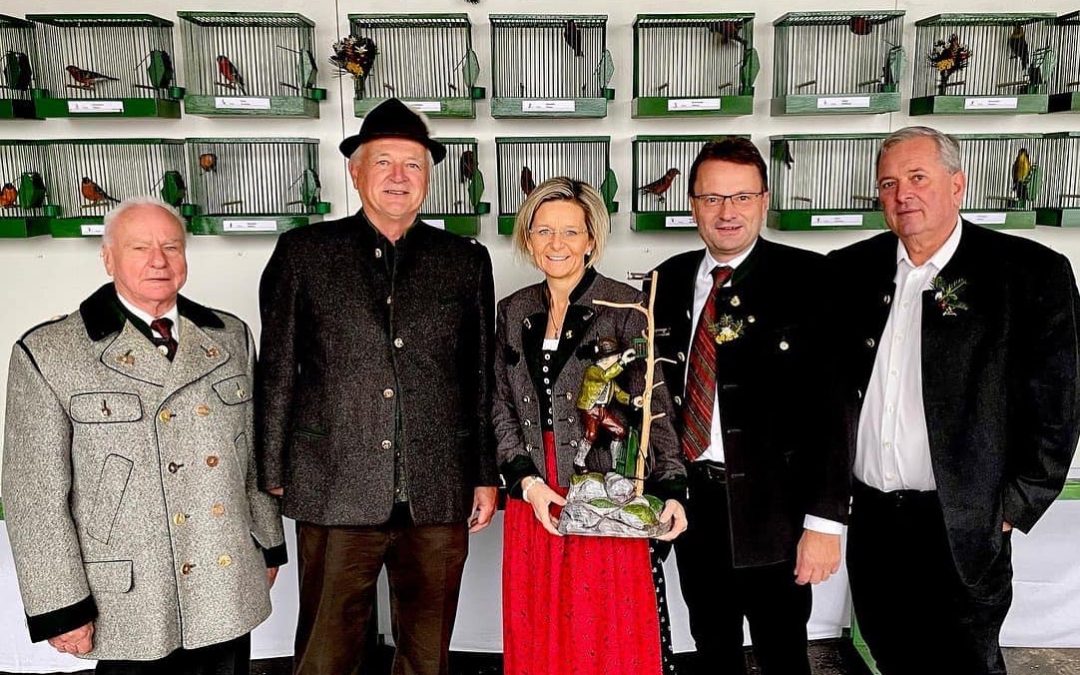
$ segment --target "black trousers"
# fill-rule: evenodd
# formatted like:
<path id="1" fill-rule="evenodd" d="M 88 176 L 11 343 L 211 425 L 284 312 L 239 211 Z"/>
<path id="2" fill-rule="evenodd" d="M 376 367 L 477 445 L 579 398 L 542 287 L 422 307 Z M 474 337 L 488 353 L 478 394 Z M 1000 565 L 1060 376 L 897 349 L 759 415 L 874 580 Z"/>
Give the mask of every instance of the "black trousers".
<path id="1" fill-rule="evenodd" d="M 293 671 L 298 675 L 345 675 L 361 672 L 366 663 L 364 648 L 376 598 L 376 581 L 383 566 L 387 569 L 390 593 L 391 625 L 396 648 L 391 675 L 447 675 L 450 638 L 456 615 L 461 579 L 468 547 L 468 531 L 464 523 L 418 526 L 412 523 L 406 504 L 397 504 L 388 523 L 372 527 L 327 527 L 298 522 L 299 576 L 299 611 Z"/>
<path id="2" fill-rule="evenodd" d="M 743 675 L 747 672 L 743 642 L 743 621 L 745 617 L 749 624 L 755 658 L 764 675 L 810 675 L 806 623 L 810 615 L 812 599 L 810 585 L 800 586 L 794 583 L 794 562 L 756 567 L 735 568 L 733 564 L 727 490 L 719 473 L 709 474 L 691 465 L 689 480 L 688 530 L 675 541 L 676 558 L 684 600 L 688 609 L 691 632 L 696 644 L 695 672 L 704 674 Z"/>
<path id="3" fill-rule="evenodd" d="M 246 634 L 232 640 L 191 650 L 181 648 L 160 659 L 145 661 L 99 660 L 95 670 L 96 675 L 248 675 L 250 660 L 250 634 Z"/>
<path id="4" fill-rule="evenodd" d="M 998 639 L 1012 599 L 1011 543 L 1006 533 L 1001 553 L 977 584 L 965 584 L 959 577 L 946 536 L 943 515 L 936 492 L 903 491 L 884 493 L 855 481 L 848 536 L 847 561 L 856 619 L 882 675 L 1003 675 L 1006 671 Z"/>

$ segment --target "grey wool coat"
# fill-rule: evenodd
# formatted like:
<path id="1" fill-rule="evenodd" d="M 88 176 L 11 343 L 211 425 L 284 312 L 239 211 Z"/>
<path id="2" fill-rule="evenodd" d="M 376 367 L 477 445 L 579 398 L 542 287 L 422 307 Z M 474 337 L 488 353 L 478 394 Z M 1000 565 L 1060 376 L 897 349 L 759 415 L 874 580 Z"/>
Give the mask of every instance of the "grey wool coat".
<path id="1" fill-rule="evenodd" d="M 575 406 L 585 370 L 594 360 L 593 346 L 600 337 L 615 337 L 628 349 L 633 338 L 642 336 L 647 321 L 637 310 L 596 306 L 593 299 L 622 303 L 636 303 L 642 300 L 641 291 L 588 270 L 572 294 L 560 337 L 560 353 L 570 353 L 564 364 L 543 357 L 542 346 L 547 323 L 545 281 L 522 289 L 499 302 L 497 315 L 495 367 L 496 389 L 492 414 L 500 470 L 513 496 L 520 495 L 520 479 L 535 473 L 562 487 L 568 485 L 577 448 L 585 433 L 579 412 Z M 655 387 L 652 402 L 653 413 L 666 413 L 651 424 L 650 470 L 647 491 L 663 499 L 685 500 L 685 471 L 679 443 L 672 422 L 672 402 L 666 386 Z M 558 477 L 546 476 L 541 417 L 548 414 L 541 407 L 540 390 L 550 388 Z M 637 359 L 626 368 L 624 388 L 633 396 L 643 393 L 644 363 Z M 589 453 L 587 468 L 601 472 L 610 470 L 612 463 L 609 449 L 598 444 Z M 657 381 L 663 380 L 657 368 Z"/>
<path id="2" fill-rule="evenodd" d="M 254 344 L 248 327 L 237 318 L 179 298 L 179 347 L 171 364 L 124 311 L 110 283 L 83 302 L 78 312 L 30 330 L 14 346 L 9 370 L 2 486 L 9 534 L 31 640 L 43 641 L 94 620 L 94 648 L 86 657 L 98 659 L 151 660 L 182 647 L 190 649 L 227 641 L 250 631 L 271 613 L 265 567 L 284 562 L 284 539 L 277 500 L 257 489 L 252 441 Z"/>

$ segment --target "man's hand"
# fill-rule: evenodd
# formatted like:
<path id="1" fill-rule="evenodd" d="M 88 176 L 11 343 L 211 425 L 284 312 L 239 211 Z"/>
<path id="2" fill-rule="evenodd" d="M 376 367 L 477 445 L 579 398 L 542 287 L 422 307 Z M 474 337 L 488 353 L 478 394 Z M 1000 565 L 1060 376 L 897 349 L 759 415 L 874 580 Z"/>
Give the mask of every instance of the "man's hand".
<path id="1" fill-rule="evenodd" d="M 471 515 L 468 522 L 469 526 L 469 533 L 475 533 L 480 531 L 489 525 L 496 508 L 497 488 L 493 487 L 476 487 L 474 490 L 474 496 Z"/>
<path id="2" fill-rule="evenodd" d="M 672 541 L 686 530 L 688 523 L 684 508 L 677 500 L 670 499 L 665 502 L 665 507 L 660 515 L 660 521 L 665 522 L 674 519 L 670 530 L 664 535 L 657 537 L 658 540 L 665 541 Z"/>
<path id="3" fill-rule="evenodd" d="M 276 580 L 278 573 L 279 568 L 275 566 L 276 567 L 269 567 L 266 569 L 268 585 L 268 588 L 272 588 Z"/>
<path id="4" fill-rule="evenodd" d="M 284 487 L 277 487 L 273 488 L 266 489 L 266 492 L 274 496 L 278 497 L 282 497 L 284 493 Z"/>
<path id="5" fill-rule="evenodd" d="M 826 580 L 838 571 L 840 566 L 841 546 L 841 536 L 823 533 L 807 529 L 803 534 L 798 544 L 797 551 L 797 559 L 794 572 L 797 584 L 802 585 L 808 583 L 817 584 Z"/>
<path id="6" fill-rule="evenodd" d="M 65 633 L 49 639 L 48 643 L 61 653 L 66 653 L 76 655 L 81 655 L 89 653 L 93 648 L 93 640 L 94 626 L 93 621 L 89 623 Z"/>

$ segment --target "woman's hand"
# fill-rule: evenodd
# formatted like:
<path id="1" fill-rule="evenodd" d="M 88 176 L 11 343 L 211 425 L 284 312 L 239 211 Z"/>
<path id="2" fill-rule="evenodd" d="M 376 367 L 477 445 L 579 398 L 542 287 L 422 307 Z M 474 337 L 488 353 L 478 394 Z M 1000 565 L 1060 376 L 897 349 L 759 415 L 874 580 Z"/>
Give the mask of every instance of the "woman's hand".
<path id="1" fill-rule="evenodd" d="M 672 526 L 670 530 L 664 535 L 657 537 L 658 540 L 665 541 L 669 541 L 673 540 L 686 530 L 688 523 L 684 508 L 681 503 L 676 500 L 670 499 L 665 502 L 665 507 L 660 516 L 661 522 L 667 522 L 673 519 Z"/>
<path id="2" fill-rule="evenodd" d="M 562 536 L 553 524 L 550 511 L 551 504 L 562 506 L 566 505 L 566 500 L 547 485 L 543 479 L 537 476 L 526 477 L 523 481 L 530 481 L 523 484 L 523 497 L 532 507 L 535 517 L 548 532 L 556 536 Z"/>

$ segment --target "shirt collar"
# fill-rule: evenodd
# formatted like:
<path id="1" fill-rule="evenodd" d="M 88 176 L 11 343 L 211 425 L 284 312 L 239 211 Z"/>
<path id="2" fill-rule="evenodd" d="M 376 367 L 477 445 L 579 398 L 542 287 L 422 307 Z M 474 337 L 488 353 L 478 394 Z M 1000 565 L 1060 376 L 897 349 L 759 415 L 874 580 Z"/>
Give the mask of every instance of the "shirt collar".
<path id="1" fill-rule="evenodd" d="M 176 303 L 166 312 L 159 317 L 155 317 L 129 302 L 120 292 L 116 292 L 117 298 L 124 307 L 132 314 L 141 320 L 148 326 L 157 318 L 166 318 L 172 321 L 173 329 L 173 338 L 177 339 L 179 335 L 179 323 L 178 319 L 179 315 L 178 307 Z"/>
<path id="2" fill-rule="evenodd" d="M 953 231 L 944 243 L 924 265 L 932 265 L 935 272 L 940 270 L 951 260 L 959 245 L 962 232 L 962 222 L 959 214 Z M 912 269 L 918 269 L 918 266 L 913 263 L 902 241 L 898 239 L 896 261 L 898 266 L 903 261 Z"/>
<path id="3" fill-rule="evenodd" d="M 697 276 L 699 280 L 711 279 L 711 273 L 714 268 L 718 266 L 728 266 L 734 270 L 747 259 L 754 249 L 757 244 L 757 239 L 755 239 L 751 246 L 731 260 L 724 262 L 717 261 L 707 248 L 699 266 Z"/>

